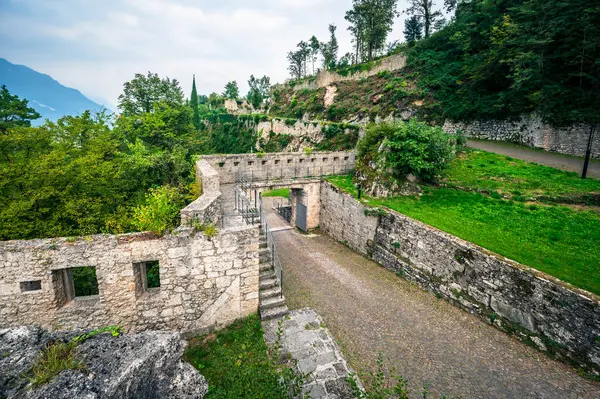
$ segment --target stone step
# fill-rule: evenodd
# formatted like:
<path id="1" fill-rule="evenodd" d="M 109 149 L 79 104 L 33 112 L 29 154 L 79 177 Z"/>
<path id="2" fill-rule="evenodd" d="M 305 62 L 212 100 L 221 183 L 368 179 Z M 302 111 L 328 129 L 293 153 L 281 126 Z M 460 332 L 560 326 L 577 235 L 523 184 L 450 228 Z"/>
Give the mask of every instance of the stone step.
<path id="1" fill-rule="evenodd" d="M 275 288 L 271 288 L 263 290 L 261 289 L 259 293 L 260 301 L 266 300 L 266 299 L 275 297 L 279 297 L 281 296 L 280 291 L 278 286 L 273 287 Z"/>
<path id="2" fill-rule="evenodd" d="M 259 256 L 259 262 L 262 263 L 267 263 L 271 261 L 271 257 L 270 253 L 268 254 L 264 254 Z"/>
<path id="3" fill-rule="evenodd" d="M 260 263 L 259 268 L 259 270 L 261 273 L 267 271 L 274 271 L 274 267 L 273 266 L 270 262 L 265 262 L 267 263 Z"/>
<path id="4" fill-rule="evenodd" d="M 259 276 L 259 281 L 266 280 L 273 278 L 277 278 L 276 277 L 273 270 L 266 270 L 268 271 L 261 272 Z"/>
<path id="5" fill-rule="evenodd" d="M 285 306 L 285 298 L 277 296 L 277 297 L 268 298 L 260 302 L 260 308 L 261 312 L 264 310 L 281 306 Z"/>
<path id="6" fill-rule="evenodd" d="M 267 309 L 263 311 L 260 312 L 261 320 L 268 320 L 278 318 L 285 316 L 289 313 L 287 306 L 283 305 L 284 306 L 280 306 L 273 308 Z"/>
<path id="7" fill-rule="evenodd" d="M 260 280 L 259 284 L 259 288 L 261 291 L 268 290 L 274 287 L 278 287 L 278 283 L 274 276 L 270 277 L 272 278 L 264 279 Z"/>

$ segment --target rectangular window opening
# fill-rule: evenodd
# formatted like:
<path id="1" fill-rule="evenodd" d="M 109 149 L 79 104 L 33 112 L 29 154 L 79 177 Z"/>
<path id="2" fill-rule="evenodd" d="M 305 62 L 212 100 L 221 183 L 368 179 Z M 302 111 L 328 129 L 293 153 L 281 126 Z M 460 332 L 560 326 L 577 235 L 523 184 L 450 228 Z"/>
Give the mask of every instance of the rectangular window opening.
<path id="1" fill-rule="evenodd" d="M 72 279 L 74 297 L 81 297 L 94 296 L 99 294 L 98 284 L 95 267 L 77 267 L 70 269 L 71 281 Z"/>
<path id="2" fill-rule="evenodd" d="M 335 158 L 332 160 L 337 161 L 339 160 L 339 157 L 333 157 Z"/>
<path id="3" fill-rule="evenodd" d="M 262 165 L 264 165 L 268 162 L 265 160 L 264 160 L 262 161 Z"/>
<path id="4" fill-rule="evenodd" d="M 346 161 L 350 158 L 347 156 L 345 156 L 344 159 Z"/>
<path id="5" fill-rule="evenodd" d="M 275 160 L 275 163 L 276 165 L 280 163 L 280 160 Z"/>
<path id="6" fill-rule="evenodd" d="M 238 166 L 239 164 L 239 162 L 234 162 L 234 166 Z"/>
<path id="7" fill-rule="evenodd" d="M 292 163 L 292 159 L 288 159 L 287 162 L 288 164 Z"/>
<path id="8" fill-rule="evenodd" d="M 248 161 L 248 166 L 252 166 L 253 165 L 253 161 Z"/>
<path id="9" fill-rule="evenodd" d="M 148 261 L 134 264 L 135 291 L 138 296 L 151 289 L 158 288 L 160 287 L 160 268 L 159 261 Z"/>
<path id="10" fill-rule="evenodd" d="M 323 162 L 327 162 L 328 160 L 328 158 L 323 158 Z"/>
<path id="11" fill-rule="evenodd" d="M 28 281 L 20 282 L 20 286 L 21 292 L 28 292 L 41 290 L 41 280 L 36 280 L 32 281 Z"/>

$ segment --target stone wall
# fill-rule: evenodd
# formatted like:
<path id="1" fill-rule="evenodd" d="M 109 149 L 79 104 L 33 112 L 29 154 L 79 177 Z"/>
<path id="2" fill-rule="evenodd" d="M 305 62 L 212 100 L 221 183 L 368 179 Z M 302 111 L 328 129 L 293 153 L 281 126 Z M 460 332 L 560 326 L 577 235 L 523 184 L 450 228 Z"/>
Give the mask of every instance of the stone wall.
<path id="1" fill-rule="evenodd" d="M 375 61 L 373 67 L 369 70 L 355 73 L 347 76 L 343 76 L 333 71 L 325 70 L 320 71 L 314 79 L 306 79 L 293 86 L 295 90 L 302 90 L 304 89 L 315 90 L 322 87 L 325 87 L 337 82 L 352 80 L 358 80 L 376 75 L 380 72 L 385 71 L 391 71 L 404 68 L 406 65 L 406 57 L 402 54 L 397 54 Z"/>
<path id="2" fill-rule="evenodd" d="M 356 152 L 314 152 L 309 155 L 304 153 L 269 153 L 264 155 L 250 154 L 215 155 L 202 156 L 202 159 L 209 163 L 218 173 L 221 185 L 235 183 L 236 175 L 242 174 L 254 181 L 259 181 L 320 176 L 325 175 L 344 174 L 354 169 Z"/>
<path id="3" fill-rule="evenodd" d="M 363 255 L 368 256 L 370 249 L 369 243 L 373 242 L 378 223 L 378 219 L 365 214 L 365 208 L 361 203 L 350 196 L 345 194 L 338 188 L 327 182 L 322 182 L 321 187 L 321 200 L 320 227 L 332 237 L 348 246 Z"/>
<path id="4" fill-rule="evenodd" d="M 199 198 L 180 211 L 182 226 L 187 224 L 194 219 L 204 224 L 209 223 L 218 225 L 221 218 L 221 205 L 222 195 L 220 189 L 219 174 L 213 169 L 209 163 L 204 160 L 200 160 L 196 162 L 196 175 L 197 183 L 200 188 L 202 193 Z"/>
<path id="5" fill-rule="evenodd" d="M 575 288 L 555 278 L 524 266 L 465 241 L 393 211 L 387 211 L 386 216 L 364 216 L 368 213 L 378 215 L 377 211 L 371 210 L 329 183 L 324 181 L 321 188 L 322 205 L 320 227 L 334 238 L 345 243 L 382 265 L 407 279 L 455 304 L 523 341 L 555 357 L 596 373 L 600 372 L 600 299 L 592 294 Z"/>
<path id="6" fill-rule="evenodd" d="M 21 325 L 37 325 L 48 328 L 70 329 L 120 325 L 132 330 L 175 330 L 183 332 L 200 332 L 223 326 L 258 310 L 259 274 L 259 228 L 244 225 L 223 231 L 210 239 L 190 228 L 182 227 L 170 235 L 158 237 L 145 233 L 106 236 L 99 235 L 72 240 L 63 238 L 0 242 L 0 328 Z M 69 291 L 73 285 L 69 269 L 82 266 L 95 267 L 100 295 L 87 297 L 74 297 Z M 148 288 L 141 268 L 150 261 L 159 261 L 160 288 Z M 23 282 L 40 281 L 39 290 L 23 291 Z"/>
<path id="7" fill-rule="evenodd" d="M 518 121 L 501 120 L 491 121 L 479 121 L 468 123 L 446 121 L 443 127 L 445 131 L 452 133 L 461 130 L 466 137 L 481 139 L 504 141 L 564 154 L 580 156 L 584 156 L 587 148 L 590 126 L 584 124 L 561 127 L 555 127 L 543 122 L 539 115 L 522 116 Z M 600 142 L 597 132 L 592 148 L 592 157 L 600 159 Z"/>
<path id="8" fill-rule="evenodd" d="M 364 127 L 359 125 L 331 123 L 324 121 L 308 121 L 300 119 L 291 124 L 288 119 L 271 118 L 268 120 L 259 122 L 255 128 L 259 135 L 259 145 L 261 140 L 266 143 L 272 134 L 277 135 L 289 135 L 292 139 L 288 145 L 282 150 L 293 152 L 301 151 L 304 147 L 311 148 L 325 139 L 325 129 L 330 125 L 336 125 L 345 127 L 342 132 L 350 139 L 351 134 L 354 133 L 354 137 L 360 137 L 364 132 Z M 358 136 L 356 136 L 356 132 L 358 132 Z"/>

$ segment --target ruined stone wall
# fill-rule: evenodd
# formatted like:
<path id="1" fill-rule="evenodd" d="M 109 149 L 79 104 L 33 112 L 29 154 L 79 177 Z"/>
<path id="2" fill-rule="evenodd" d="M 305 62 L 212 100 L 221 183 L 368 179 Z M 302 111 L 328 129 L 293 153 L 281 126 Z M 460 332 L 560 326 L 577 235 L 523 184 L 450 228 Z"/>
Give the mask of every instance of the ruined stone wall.
<path id="1" fill-rule="evenodd" d="M 304 89 L 315 90 L 322 87 L 325 87 L 337 82 L 352 80 L 358 80 L 376 75 L 380 72 L 387 71 L 391 71 L 404 68 L 406 65 L 406 56 L 402 54 L 397 54 L 375 61 L 371 69 L 364 71 L 355 73 L 347 76 L 343 76 L 333 71 L 327 70 L 320 71 L 315 78 L 302 81 L 294 86 L 294 90 L 302 90 Z"/>
<path id="2" fill-rule="evenodd" d="M 197 183 L 201 189 L 202 193 L 199 198 L 180 211 L 182 225 L 190 224 L 188 223 L 194 219 L 204 224 L 210 223 L 218 225 L 221 219 L 221 208 L 222 196 L 220 188 L 219 174 L 213 169 L 209 163 L 204 160 L 200 160 L 196 162 L 196 175 Z"/>
<path id="3" fill-rule="evenodd" d="M 466 137 L 481 139 L 504 141 L 526 146 L 569 155 L 584 156 L 587 148 L 590 126 L 585 124 L 562 127 L 555 127 L 543 122 L 540 116 L 535 114 L 521 117 L 520 120 L 514 121 L 505 120 L 477 121 L 470 123 L 466 123 L 446 121 L 443 126 L 444 130 L 450 133 L 455 133 L 460 129 Z M 596 133 L 596 138 L 593 143 L 592 150 L 592 157 L 600 159 L 600 144 L 599 133 Z"/>
<path id="4" fill-rule="evenodd" d="M 48 328 L 70 329 L 79 328 L 96 328 L 109 325 L 120 325 L 132 330 L 175 330 L 185 332 L 199 332 L 226 325 L 258 310 L 259 260 L 258 256 L 259 238 L 258 228 L 246 225 L 222 231 L 210 239 L 190 228 L 183 227 L 164 237 L 156 237 L 147 233 L 138 233 L 122 235 L 97 235 L 73 240 L 62 238 L 0 242 L 0 328 L 21 325 L 37 325 Z M 64 281 L 68 269 L 82 266 L 95 267 L 99 290 L 98 296 L 68 298 Z M 160 288 L 147 288 L 140 276 L 140 264 L 158 260 L 160 272 Z M 21 282 L 41 281 L 41 289 L 23 292 Z"/>
<path id="5" fill-rule="evenodd" d="M 236 175 L 242 174 L 254 181 L 280 180 L 293 178 L 310 177 L 326 175 L 344 174 L 354 169 L 356 152 L 313 152 L 309 155 L 304 153 L 269 153 L 264 155 L 250 154 L 210 155 L 202 157 L 219 175 L 221 185 L 235 183 Z"/>
<path id="6" fill-rule="evenodd" d="M 275 117 L 268 120 L 259 122 L 255 128 L 259 135 L 257 146 L 260 147 L 261 138 L 264 143 L 268 142 L 271 135 L 286 135 L 291 136 L 291 140 L 284 150 L 292 152 L 302 151 L 305 148 L 312 148 L 325 139 L 325 131 L 329 125 L 344 126 L 343 132 L 350 141 L 351 134 L 355 133 L 355 137 L 362 137 L 365 127 L 353 124 L 345 124 L 333 123 L 325 121 L 308 121 L 300 119 L 293 123 L 289 122 L 294 120 L 279 119 Z"/>
<path id="7" fill-rule="evenodd" d="M 531 345 L 556 357 L 588 370 L 600 371 L 600 301 L 595 295 L 572 287 L 555 278 L 512 261 L 465 241 L 393 211 L 387 211 L 386 216 L 365 216 L 365 212 L 377 215 L 365 206 L 329 183 L 324 181 L 321 188 L 322 207 L 320 224 L 322 229 L 336 239 L 346 243 L 380 264 L 409 280 L 462 308 Z"/>

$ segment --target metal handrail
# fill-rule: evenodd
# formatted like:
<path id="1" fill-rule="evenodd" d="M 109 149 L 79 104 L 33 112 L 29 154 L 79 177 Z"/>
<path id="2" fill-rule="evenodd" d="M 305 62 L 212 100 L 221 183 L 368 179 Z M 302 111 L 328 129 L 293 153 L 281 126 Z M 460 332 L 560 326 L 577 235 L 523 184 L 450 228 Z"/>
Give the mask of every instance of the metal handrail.
<path id="1" fill-rule="evenodd" d="M 277 252 L 275 248 L 275 243 L 271 228 L 269 227 L 263 208 L 262 197 L 263 196 L 259 197 L 260 223 L 262 228 L 267 242 L 267 246 L 271 249 L 271 261 L 274 271 L 281 299 L 283 296 L 283 266 L 280 260 Z"/>

